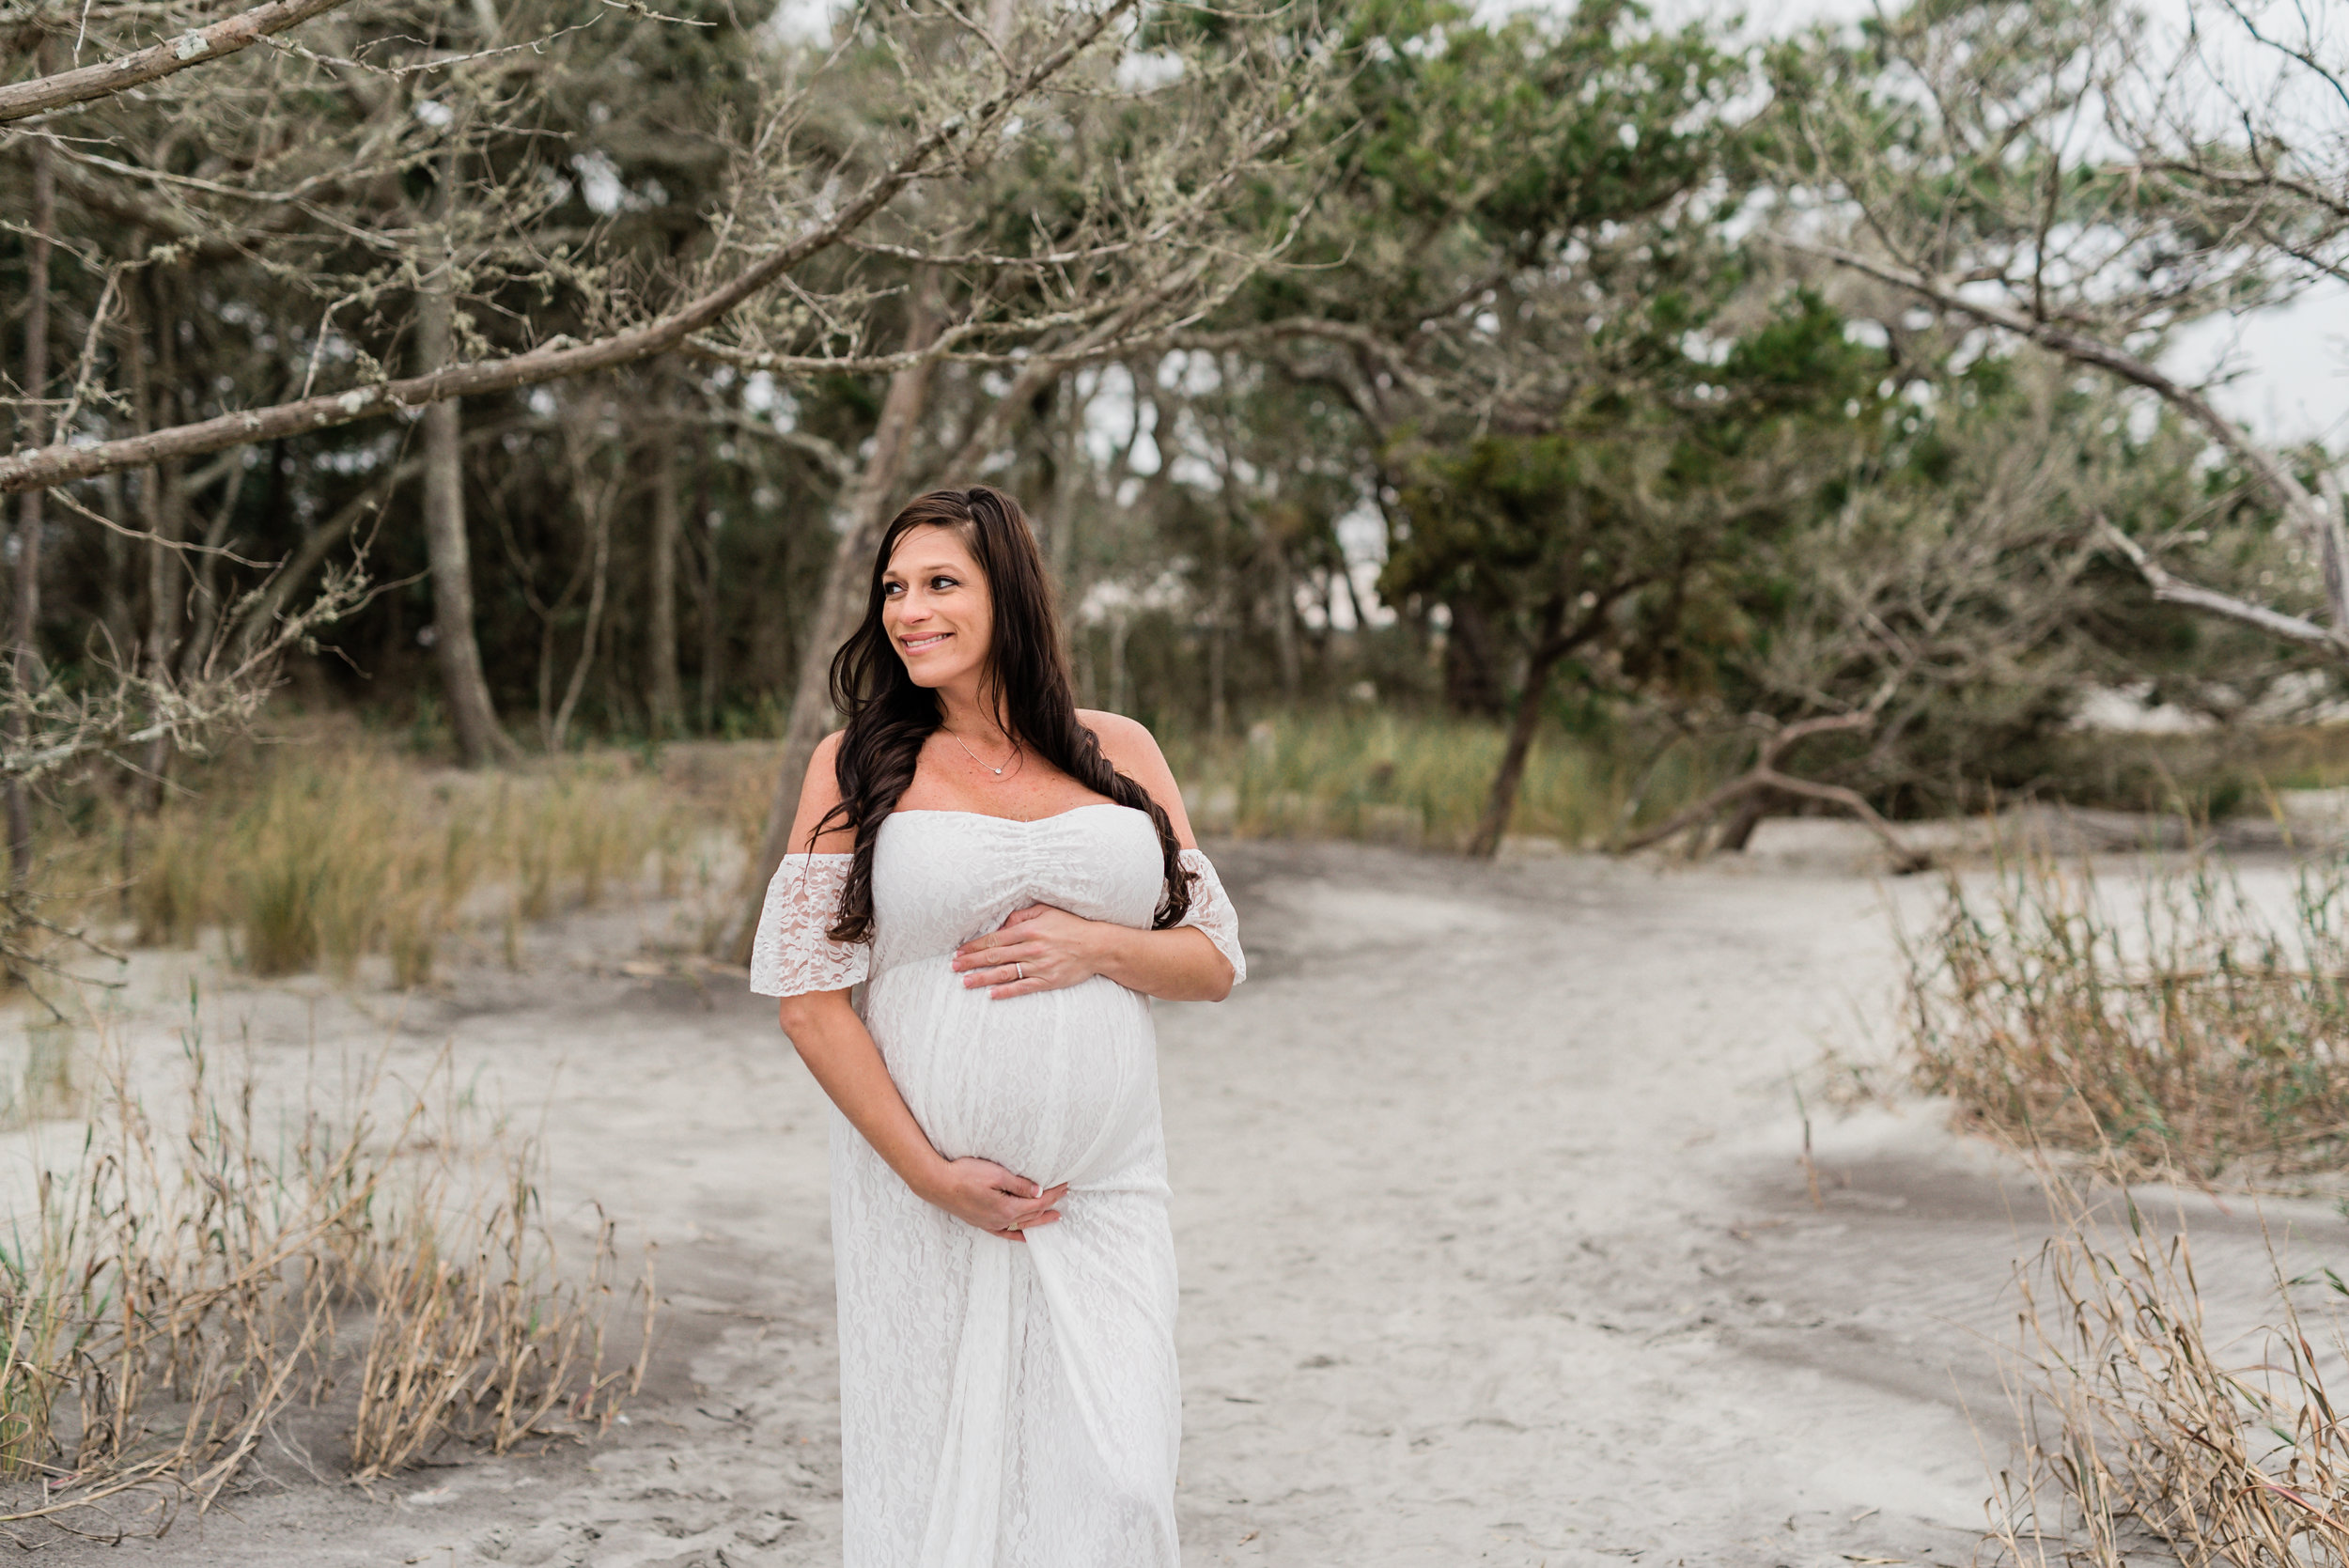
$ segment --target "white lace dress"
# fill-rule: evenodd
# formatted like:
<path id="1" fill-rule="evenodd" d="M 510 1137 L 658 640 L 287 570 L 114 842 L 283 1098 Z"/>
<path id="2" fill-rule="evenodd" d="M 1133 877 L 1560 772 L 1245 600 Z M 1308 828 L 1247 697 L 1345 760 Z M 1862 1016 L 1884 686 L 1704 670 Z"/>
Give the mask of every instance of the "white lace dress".
<path id="1" fill-rule="evenodd" d="M 1031 1233 L 1025 1246 L 986 1234 L 918 1199 L 835 1110 L 831 1119 L 832 1211 L 839 1309 L 846 1568 L 1178 1568 L 1172 1497 L 1180 1432 L 1174 1342 L 1176 1286 L 1149 1000 L 1107 979 L 997 1001 L 951 970 L 954 949 L 1026 905 L 1049 904 L 1086 918 L 1148 927 L 1163 884 L 1162 852 L 1149 818 L 1133 809 L 1098 803 L 1031 822 L 957 812 L 896 812 L 882 824 L 873 863 L 875 934 L 869 947 L 829 940 L 848 855 L 789 856 L 771 881 L 753 954 L 751 989 L 773 997 L 858 986 L 857 1006 L 913 1114 L 941 1155 L 984 1157 L 1048 1186 L 1069 1183 L 1060 1221 Z M 1194 849 L 1182 858 L 1195 877 L 1189 917 L 1244 974 L 1234 912 L 1208 861 Z"/>

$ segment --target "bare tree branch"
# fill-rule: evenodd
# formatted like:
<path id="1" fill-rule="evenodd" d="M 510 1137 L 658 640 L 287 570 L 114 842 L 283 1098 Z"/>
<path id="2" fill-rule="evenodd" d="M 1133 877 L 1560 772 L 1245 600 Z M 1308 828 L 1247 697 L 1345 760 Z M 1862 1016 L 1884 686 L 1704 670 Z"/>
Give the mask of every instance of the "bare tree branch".
<path id="1" fill-rule="evenodd" d="M 100 755 L 167 738 L 182 750 L 199 750 L 206 736 L 253 717 L 274 687 L 277 660 L 288 650 L 307 644 L 319 630 L 364 606 L 377 591 L 360 567 L 334 571 L 311 603 L 256 639 L 242 640 L 222 668 L 221 644 L 188 675 L 148 675 L 100 660 L 99 668 L 112 671 L 113 680 L 104 690 L 70 692 L 54 682 L 8 693 L 4 704 L 19 723 L 0 752 L 0 777 L 23 783 Z"/>
<path id="2" fill-rule="evenodd" d="M 866 222 L 924 172 L 940 151 L 974 139 L 1083 51 L 1140 0 L 1112 0 L 1028 69 L 976 106 L 940 120 L 844 204 L 728 280 L 651 322 L 584 343 L 555 342 L 505 359 L 459 363 L 423 375 L 302 399 L 86 446 L 57 444 L 0 458 L 0 493 L 39 489 L 175 458 L 287 437 L 459 397 L 493 394 L 623 365 L 675 349 Z"/>
<path id="3" fill-rule="evenodd" d="M 1299 338 L 1311 338 L 1346 345 L 1365 352 L 1395 377 L 1398 383 L 1416 396 L 1433 396 L 1435 381 L 1412 364 L 1401 347 L 1370 329 L 1349 322 L 1312 318 L 1289 318 L 1211 332 L 1188 332 L 1168 335 L 1163 346 L 1182 349 L 1218 352 Z"/>
<path id="4" fill-rule="evenodd" d="M 263 569 L 274 567 L 278 563 L 249 559 L 226 548 L 197 541 L 167 538 L 150 530 L 132 528 L 113 520 L 75 500 L 70 492 L 59 491 L 59 497 L 70 510 L 121 536 L 190 556 L 208 555 L 225 558 L 238 565 Z"/>
<path id="5" fill-rule="evenodd" d="M 729 429 L 776 442 L 804 454 L 836 482 L 843 485 L 852 483 L 861 470 L 853 458 L 835 443 L 812 432 L 782 427 L 737 413 L 715 416 L 708 422 L 720 428 Z"/>
<path id="6" fill-rule="evenodd" d="M 988 453 L 1042 389 L 1071 366 L 1097 359 L 1117 357 L 1121 332 L 1152 305 L 1190 280 L 1199 269 L 1187 268 L 1152 293 L 1138 299 L 1066 348 L 1034 354 L 1003 394 L 992 401 L 957 452 L 944 464 L 942 474 L 949 483 L 975 471 Z"/>
<path id="7" fill-rule="evenodd" d="M 2254 41 L 2297 62 L 2331 87 L 2345 107 L 2349 107 L 2349 82 L 2344 82 L 2341 75 L 2319 60 L 2309 47 L 2290 45 L 2268 37 L 2236 0 L 2221 0 L 2223 7 L 2238 23 Z"/>
<path id="8" fill-rule="evenodd" d="M 423 472 L 423 458 L 409 458 L 393 466 L 377 483 L 348 503 L 312 531 L 292 553 L 239 609 L 239 627 L 231 645 L 232 663 L 246 664 L 273 630 L 283 608 L 299 585 L 322 564 L 331 551 L 370 512 L 380 512 L 397 488 Z"/>
<path id="9" fill-rule="evenodd" d="M 1904 872 L 1923 869 L 1931 860 L 1908 846 L 1891 826 L 1858 791 L 1803 779 L 1781 771 L 1777 764 L 1792 747 L 1814 735 L 1868 728 L 1875 722 L 1882 699 L 1891 693 L 1889 686 L 1880 692 L 1878 701 L 1857 712 L 1818 717 L 1785 725 L 1766 739 L 1753 768 L 1655 826 L 1624 839 L 1616 847 L 1618 853 L 1631 853 L 1710 821 L 1731 804 L 1759 790 L 1775 790 L 1841 805 L 1856 816 L 1891 851 L 1896 867 Z"/>
<path id="10" fill-rule="evenodd" d="M 350 0 L 272 0 L 258 8 L 111 61 L 0 86 L 0 124 L 16 121 L 37 114 L 111 95 L 244 50 L 261 39 L 347 4 Z"/>
<path id="11" fill-rule="evenodd" d="M 2337 629 L 2178 580 L 2153 560 L 2139 543 L 2106 520 L 2098 536 L 2127 557 L 2148 584 L 2157 600 L 2188 606 L 2246 624 L 2281 639 L 2322 649 L 2337 656 L 2349 655 L 2349 639 Z"/>

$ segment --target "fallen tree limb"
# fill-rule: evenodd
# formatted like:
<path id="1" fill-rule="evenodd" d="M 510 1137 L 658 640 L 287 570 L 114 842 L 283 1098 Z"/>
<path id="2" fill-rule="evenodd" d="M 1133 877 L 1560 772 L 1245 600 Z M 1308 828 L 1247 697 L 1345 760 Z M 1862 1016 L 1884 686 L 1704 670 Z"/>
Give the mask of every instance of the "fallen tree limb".
<path id="1" fill-rule="evenodd" d="M 1797 777 L 1781 771 L 1777 764 L 1785 753 L 1802 740 L 1819 734 L 1867 728 L 1875 722 L 1874 708 L 1855 713 L 1819 717 L 1784 726 L 1766 740 L 1754 768 L 1655 826 L 1622 840 L 1615 846 L 1616 853 L 1629 854 L 1705 824 L 1729 806 L 1760 791 L 1774 790 L 1838 805 L 1848 811 L 1886 845 L 1897 871 L 1906 873 L 1925 869 L 1932 863 L 1931 857 L 1909 846 L 1892 827 L 1858 791 Z"/>

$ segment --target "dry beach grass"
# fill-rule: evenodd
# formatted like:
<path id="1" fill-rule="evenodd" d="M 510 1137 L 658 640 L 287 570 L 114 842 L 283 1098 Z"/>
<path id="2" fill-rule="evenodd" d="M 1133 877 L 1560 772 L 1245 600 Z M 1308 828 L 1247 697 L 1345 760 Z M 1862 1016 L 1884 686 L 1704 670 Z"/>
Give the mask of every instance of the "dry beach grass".
<path id="1" fill-rule="evenodd" d="M 2256 1327 L 2210 1325 L 2184 1210 L 2155 1183 L 2338 1188 L 2349 1130 L 2349 953 L 2340 930 L 2342 868 L 2327 859 L 2294 867 L 2282 904 L 2253 898 L 2231 868 L 2208 859 L 2144 871 L 2117 916 L 2128 881 L 2039 857 L 2013 861 L 1972 889 L 1953 879 L 1937 923 L 1908 953 L 1912 1067 L 1920 1087 L 1952 1099 L 1962 1115 L 2030 1155 L 2050 1210 L 2048 1240 L 2016 1270 L 2021 1440 L 1995 1500 L 1994 1539 L 2013 1561 L 2117 1567 L 2152 1550 L 2197 1568 L 2349 1564 L 2349 1442 L 2333 1402 L 2349 1352 L 2349 1287 L 2306 1226 L 2265 1235 L 2268 1291 Z"/>
<path id="2" fill-rule="evenodd" d="M 2288 910 L 2261 908 L 2222 862 L 2208 858 L 2136 880 L 2134 908 L 2087 869 L 2035 856 L 2006 863 L 1984 884 L 1952 883 L 1945 914 L 1913 950 L 1909 993 L 1917 1081 L 2012 1142 L 2093 1156 L 2121 1177 L 2263 1183 L 2322 1181 L 2341 1173 L 2349 1152 L 2349 933 L 2343 930 L 2344 869 L 2335 861 L 2303 863 L 2295 874 Z"/>
<path id="3" fill-rule="evenodd" d="M 623 1265 L 612 1226 L 599 1224 L 584 1262 L 568 1257 L 541 1209 L 537 1145 L 470 1105 L 443 1063 L 406 1086 L 362 1063 L 334 1091 L 310 1083 L 302 1099 L 223 1075 L 193 1017 L 185 1032 L 178 1094 L 152 1100 L 119 1050 L 101 1034 L 86 1118 L 54 1126 L 18 1197 L 0 1271 L 8 1343 L 0 1365 L 0 1477 L 22 1483 L 0 1508 L 0 1527 L 49 1524 L 80 1533 L 163 1529 L 179 1503 L 206 1510 L 271 1446 L 291 1457 L 290 1420 L 333 1436 L 331 1466 L 361 1481 L 400 1468 L 457 1437 L 503 1454 L 530 1438 L 600 1430 L 642 1378 L 655 1301 L 649 1249 L 636 1287 L 645 1317 L 634 1360 L 608 1367 L 604 1339 Z M 324 1455 L 299 1455 L 312 1472 Z"/>
<path id="4" fill-rule="evenodd" d="M 1367 706 L 1285 714 L 1257 721 L 1244 737 L 1220 743 L 1201 735 L 1174 737 L 1168 750 L 1203 831 L 1252 837 L 1330 838 L 1455 849 L 1465 845 L 1479 820 L 1504 743 L 1498 725 L 1435 715 L 1407 715 Z M 1734 770 L 1742 741 L 1609 734 L 1590 737 L 1545 736 L 1531 754 L 1510 831 L 1575 846 L 1602 844 L 1631 826 L 1666 816 Z"/>
<path id="5" fill-rule="evenodd" d="M 2297 1279 L 2274 1266 L 2264 1326 L 2230 1334 L 2209 1325 L 2184 1219 L 2150 1210 L 2124 1189 L 2097 1190 L 2064 1172 L 2044 1172 L 2056 1224 L 2052 1237 L 2018 1272 L 2023 1434 L 1994 1504 L 1994 1539 L 2014 1562 L 2111 1568 L 2165 1555 L 2194 1568 L 2336 1568 L 2349 1559 L 2349 1442 L 2334 1403 L 2349 1351 L 2343 1329 L 2349 1285 L 2329 1266 Z M 2277 1238 L 2268 1260 L 2277 1260 L 2301 1237 Z"/>
<path id="6" fill-rule="evenodd" d="M 151 821 L 124 820 L 114 828 L 134 870 L 128 893 L 141 945 L 184 944 L 208 925 L 230 932 L 245 969 L 264 976 L 319 970 L 345 977 L 369 954 L 388 956 L 395 986 L 428 982 L 442 941 L 467 918 L 511 924 L 542 919 L 569 904 L 591 905 L 648 875 L 657 882 L 682 875 L 690 832 L 682 803 L 620 755 L 563 763 L 529 773 L 482 776 L 429 771 L 387 752 L 366 747 L 321 754 L 305 750 L 272 756 L 251 777 L 167 808 Z"/>

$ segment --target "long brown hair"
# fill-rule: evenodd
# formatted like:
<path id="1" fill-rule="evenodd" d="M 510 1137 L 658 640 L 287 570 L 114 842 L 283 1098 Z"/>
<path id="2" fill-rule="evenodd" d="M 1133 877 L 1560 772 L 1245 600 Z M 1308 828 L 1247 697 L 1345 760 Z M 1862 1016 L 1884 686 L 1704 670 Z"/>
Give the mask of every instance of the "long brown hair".
<path id="1" fill-rule="evenodd" d="M 930 491 L 910 503 L 887 524 L 874 559 L 864 618 L 832 659 L 830 676 L 833 705 L 848 720 L 834 764 L 840 800 L 817 825 L 808 844 L 839 823 L 854 831 L 853 859 L 830 938 L 842 942 L 869 941 L 873 927 L 872 860 L 879 828 L 911 783 L 922 746 L 943 719 L 937 692 L 913 682 L 882 623 L 884 574 L 899 540 L 918 527 L 943 527 L 960 538 L 986 577 L 992 599 L 991 645 L 984 689 L 993 696 L 1009 738 L 1098 795 L 1148 815 L 1162 848 L 1165 882 L 1153 924 L 1163 929 L 1178 923 L 1190 909 L 1190 883 L 1169 816 L 1141 785 L 1110 765 L 1094 733 L 1078 720 L 1052 586 L 1028 520 L 1014 498 L 988 486 Z"/>

